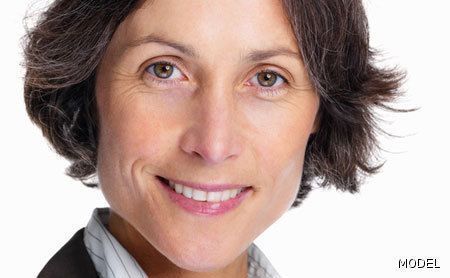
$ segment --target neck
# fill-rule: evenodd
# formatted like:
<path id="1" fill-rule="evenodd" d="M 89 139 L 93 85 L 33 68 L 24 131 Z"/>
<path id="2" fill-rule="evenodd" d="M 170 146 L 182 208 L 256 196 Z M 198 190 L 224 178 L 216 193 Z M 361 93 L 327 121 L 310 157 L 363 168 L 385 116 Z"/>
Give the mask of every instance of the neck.
<path id="1" fill-rule="evenodd" d="M 107 227 L 110 232 L 120 243 L 134 258 L 138 262 L 140 266 L 149 277 L 168 277 L 191 278 L 205 278 L 212 277 L 216 278 L 227 277 L 247 277 L 247 252 L 244 252 L 240 255 L 232 262 L 224 268 L 210 272 L 194 272 L 180 268 L 174 264 L 149 243 L 135 228 L 117 214 L 111 208 L 109 222 Z"/>

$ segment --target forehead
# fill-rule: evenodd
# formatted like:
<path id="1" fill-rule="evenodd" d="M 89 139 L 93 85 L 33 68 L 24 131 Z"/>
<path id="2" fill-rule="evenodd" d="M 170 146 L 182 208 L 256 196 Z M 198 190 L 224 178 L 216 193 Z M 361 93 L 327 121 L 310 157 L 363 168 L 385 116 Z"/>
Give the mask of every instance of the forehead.
<path id="1" fill-rule="evenodd" d="M 225 1 L 207 0 L 191 0 L 187 1 L 175 0 L 156 0 L 152 1 L 143 1 L 137 10 L 128 16 L 117 31 L 120 35 L 120 49 L 125 49 L 143 37 L 152 34 L 158 34 L 175 41 L 183 42 L 184 44 L 193 46 L 201 51 L 199 56 L 216 55 L 224 55 L 238 50 L 245 51 L 249 49 L 259 49 L 283 46 L 296 52 L 297 48 L 295 37 L 290 26 L 289 21 L 284 12 L 281 0 L 229 0 Z"/>

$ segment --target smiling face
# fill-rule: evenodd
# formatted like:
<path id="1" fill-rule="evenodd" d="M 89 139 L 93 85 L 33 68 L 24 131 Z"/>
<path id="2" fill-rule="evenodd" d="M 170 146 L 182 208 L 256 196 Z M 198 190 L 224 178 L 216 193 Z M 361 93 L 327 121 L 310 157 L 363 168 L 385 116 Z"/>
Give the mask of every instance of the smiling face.
<path id="1" fill-rule="evenodd" d="M 98 175 L 102 191 L 114 212 L 130 225 L 123 241 L 136 239 L 141 236 L 156 250 L 180 268 L 193 271 L 213 271 L 227 266 L 243 253 L 253 240 L 280 217 L 290 207 L 296 196 L 301 178 L 305 149 L 308 137 L 315 129 L 315 119 L 319 104 L 319 98 L 312 89 L 299 54 L 295 38 L 279 0 L 190 1 L 157 0 L 150 4 L 144 4 L 134 13 L 129 15 L 116 31 L 97 72 L 96 93 L 100 125 L 98 157 Z M 185 197 L 162 183 L 158 177 L 193 184 L 190 188 L 207 192 L 193 191 L 194 199 Z M 222 192 L 214 195 L 209 192 L 227 189 L 230 184 L 247 189 L 228 201 Z M 212 198 L 210 202 L 196 200 L 208 195 Z M 207 184 L 200 189 L 194 184 Z M 214 188 L 217 184 L 225 188 Z"/>

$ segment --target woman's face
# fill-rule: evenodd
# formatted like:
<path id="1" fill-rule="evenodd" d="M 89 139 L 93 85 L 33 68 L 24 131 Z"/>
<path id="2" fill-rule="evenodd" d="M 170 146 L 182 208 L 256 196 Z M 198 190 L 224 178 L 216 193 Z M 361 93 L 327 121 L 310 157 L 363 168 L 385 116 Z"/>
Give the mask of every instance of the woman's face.
<path id="1" fill-rule="evenodd" d="M 157 0 L 143 5 L 118 27 L 108 47 L 97 73 L 96 93 L 100 118 L 98 173 L 102 190 L 113 211 L 124 219 L 162 254 L 179 267 L 194 271 L 204 271 L 218 269 L 227 265 L 244 252 L 254 239 L 273 223 L 290 207 L 296 196 L 301 178 L 307 139 L 316 127 L 315 119 L 319 104 L 319 98 L 311 88 L 290 24 L 278 0 L 189 1 Z M 177 186 L 183 191 L 180 195 L 162 183 L 157 177 L 205 185 L 201 188 Z M 222 201 L 232 191 L 224 191 L 231 184 L 246 189 L 234 198 Z M 211 197 L 209 202 L 184 197 L 183 193 L 189 197 L 189 191 L 198 199 Z M 213 185 L 224 185 L 220 189 Z"/>

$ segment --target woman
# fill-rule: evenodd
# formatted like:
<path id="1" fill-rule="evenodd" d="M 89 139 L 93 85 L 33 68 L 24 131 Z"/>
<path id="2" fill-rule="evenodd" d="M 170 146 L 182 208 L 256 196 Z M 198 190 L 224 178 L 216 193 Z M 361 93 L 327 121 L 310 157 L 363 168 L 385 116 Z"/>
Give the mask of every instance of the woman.
<path id="1" fill-rule="evenodd" d="M 376 149 L 374 107 L 384 107 L 395 98 L 403 75 L 395 71 L 377 68 L 374 64 L 374 53 L 369 49 L 366 17 L 361 1 L 297 1 L 293 0 L 175 1 L 102 1 L 56 0 L 43 14 L 35 28 L 29 31 L 25 54 L 26 61 L 25 100 L 29 116 L 42 130 L 57 152 L 72 162 L 66 173 L 89 186 L 99 186 L 111 208 L 96 208 L 87 227 L 80 230 L 45 266 L 38 277 L 280 277 L 265 255 L 251 242 L 290 208 L 298 206 L 310 190 L 314 181 L 356 193 L 364 175 L 373 174 L 381 166 L 369 163 Z M 98 183 L 86 182 L 92 177 L 98 177 Z"/>

